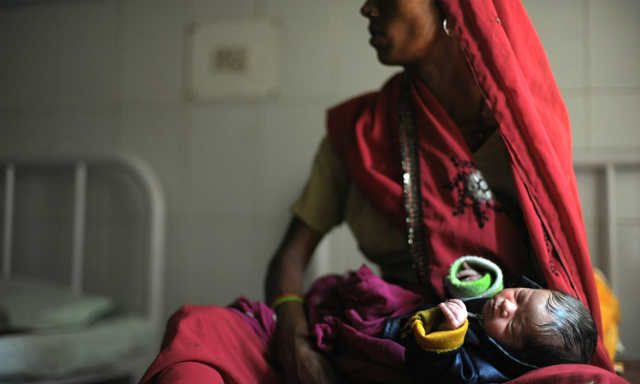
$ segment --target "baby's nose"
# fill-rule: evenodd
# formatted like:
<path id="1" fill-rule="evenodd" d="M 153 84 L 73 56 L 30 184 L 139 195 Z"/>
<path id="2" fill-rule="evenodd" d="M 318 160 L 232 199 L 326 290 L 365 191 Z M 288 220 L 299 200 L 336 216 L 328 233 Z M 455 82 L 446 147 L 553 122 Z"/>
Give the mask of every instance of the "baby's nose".
<path id="1" fill-rule="evenodd" d="M 502 317 L 506 317 L 516 309 L 516 307 L 515 303 L 510 300 L 506 299 L 502 299 L 502 302 L 500 303 L 501 313 Z"/>

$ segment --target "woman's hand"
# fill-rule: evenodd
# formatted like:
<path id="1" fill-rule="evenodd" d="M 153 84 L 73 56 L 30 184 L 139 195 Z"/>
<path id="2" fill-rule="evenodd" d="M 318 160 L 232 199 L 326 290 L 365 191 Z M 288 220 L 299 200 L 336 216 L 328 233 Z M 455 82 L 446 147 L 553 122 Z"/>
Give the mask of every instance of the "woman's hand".
<path id="1" fill-rule="evenodd" d="M 302 305 L 296 302 L 282 303 L 278 308 L 278 316 L 276 332 L 274 339 L 275 354 L 283 368 L 283 382 L 287 384 L 312 383 L 310 384 L 338 383 L 337 377 L 327 358 L 314 349 L 310 341 L 307 323 Z"/>
<path id="2" fill-rule="evenodd" d="M 298 302 L 284 302 L 277 307 L 277 321 L 273 344 L 275 355 L 283 369 L 283 383 L 288 384 L 309 383 L 314 384 L 337 383 L 336 376 L 328 360 L 319 352 L 314 350 L 309 337 L 308 324 L 303 305 Z M 265 283 L 266 303 L 272 303 L 275 297 L 284 293 L 295 294 L 302 292 L 303 286 L 303 274 L 313 252 L 322 236 L 300 220 L 294 217 L 291 222 L 282 242 L 270 263 Z"/>
<path id="3" fill-rule="evenodd" d="M 459 299 L 451 299 L 437 305 L 445 317 L 445 321 L 437 328 L 443 330 L 451 330 L 456 329 L 463 325 L 468 315 L 466 307 L 464 303 Z"/>

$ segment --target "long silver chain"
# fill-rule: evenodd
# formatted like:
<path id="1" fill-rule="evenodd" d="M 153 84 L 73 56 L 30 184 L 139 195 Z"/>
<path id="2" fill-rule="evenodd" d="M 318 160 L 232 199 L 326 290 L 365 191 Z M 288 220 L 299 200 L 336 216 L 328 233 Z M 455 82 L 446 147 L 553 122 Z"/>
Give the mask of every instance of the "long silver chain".
<path id="1" fill-rule="evenodd" d="M 429 277 L 427 266 L 427 259 L 422 212 L 420 181 L 420 166 L 419 162 L 417 132 L 413 115 L 409 76 L 405 74 L 400 97 L 399 110 L 399 142 L 401 150 L 403 172 L 402 177 L 402 183 L 406 216 L 405 221 L 407 232 L 407 240 L 409 249 L 413 262 L 413 266 L 419 282 L 423 285 L 427 285 Z"/>

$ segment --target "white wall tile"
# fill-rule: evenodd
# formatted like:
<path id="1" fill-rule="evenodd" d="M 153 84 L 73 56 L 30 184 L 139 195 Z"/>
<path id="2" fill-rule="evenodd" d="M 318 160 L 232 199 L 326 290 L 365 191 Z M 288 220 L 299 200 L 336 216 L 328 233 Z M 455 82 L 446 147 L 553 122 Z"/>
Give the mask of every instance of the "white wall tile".
<path id="1" fill-rule="evenodd" d="M 307 179 L 315 153 L 320 142 L 326 131 L 325 126 L 325 106 L 320 104 L 295 106 L 272 106 L 266 109 L 264 119 L 261 123 L 264 150 L 258 160 L 257 172 L 258 182 L 256 186 L 261 192 L 256 198 L 258 202 L 256 208 L 260 213 L 266 214 L 289 213 L 289 206 L 298 198 Z"/>
<path id="2" fill-rule="evenodd" d="M 549 0 L 528 0 L 523 2 L 541 40 L 545 49 L 558 85 L 569 88 L 583 87 L 587 85 L 587 75 L 586 52 L 587 47 L 585 21 L 585 8 L 586 4 L 584 0 L 565 0 L 561 1 Z"/>
<path id="3" fill-rule="evenodd" d="M 191 110 L 192 121 L 191 144 L 191 181 L 192 195 L 190 200 L 193 204 L 191 209 L 201 212 L 230 212 L 248 214 L 256 210 L 256 192 L 258 173 L 258 160 L 263 158 L 262 154 L 264 141 L 263 132 L 259 127 L 263 118 L 261 109 L 255 104 L 225 104 L 206 107 L 196 107 Z"/>
<path id="4" fill-rule="evenodd" d="M 147 162 L 155 171 L 163 187 L 169 210 L 183 212 L 191 208 L 190 191 L 190 152 L 191 138 L 190 121 L 185 107 L 181 104 L 150 105 L 144 104 L 133 104 L 122 109 L 121 133 L 117 144 L 118 151 L 129 155 L 133 155 Z"/>
<path id="5" fill-rule="evenodd" d="M 165 274 L 164 279 L 165 287 L 165 315 L 167 318 L 181 306 L 190 303 L 189 294 L 189 290 L 184 280 L 188 280 L 189 272 L 189 257 L 187 253 L 188 246 L 193 242 L 194 235 L 192 230 L 193 222 L 190 215 L 185 213 L 169 213 L 167 217 L 167 235 L 165 252 L 166 256 Z"/>
<path id="6" fill-rule="evenodd" d="M 570 118 L 572 137 L 572 145 L 574 149 L 588 149 L 590 142 L 590 129 L 588 117 L 589 113 L 588 107 L 589 101 L 586 91 L 579 89 L 577 90 L 562 90 L 563 96 Z"/>
<path id="7" fill-rule="evenodd" d="M 0 149 L 5 153 L 40 154 L 52 154 L 69 153 L 84 154 L 96 152 L 101 153 L 107 153 L 113 150 L 119 131 L 119 113 L 115 111 L 96 113 L 62 111 L 55 113 L 29 114 L 21 112 L 20 113 L 4 113 L 2 134 L 7 139 L 0 142 Z"/>
<path id="8" fill-rule="evenodd" d="M 334 92 L 339 100 L 349 98 L 366 91 L 379 89 L 388 78 L 394 73 L 401 71 L 401 67 L 394 67 L 384 66 L 378 62 L 374 48 L 369 43 L 368 21 L 359 12 L 362 2 L 331 0 L 329 12 L 329 40 L 332 44 L 332 50 L 331 54 L 337 62 L 337 72 L 332 76 Z"/>
<path id="9" fill-rule="evenodd" d="M 7 111 L 3 111 L 0 118 L 2 126 L 0 130 L 1 139 L 0 142 L 0 151 L 5 154 L 14 154 L 19 153 L 26 154 L 30 154 L 50 151 L 50 143 L 55 143 L 56 132 L 52 129 L 48 130 L 44 129 L 41 125 L 28 122 L 34 118 L 30 118 L 21 113 Z"/>
<path id="10" fill-rule="evenodd" d="M 640 168 L 636 167 L 637 168 L 621 169 L 616 172 L 616 193 L 617 217 L 625 219 L 640 219 L 640 199 L 638 198 L 640 189 Z"/>
<path id="11" fill-rule="evenodd" d="M 640 129 L 638 129 L 638 123 L 640 119 L 640 93 L 626 93 L 603 92 L 594 94 L 592 106 L 592 130 L 591 135 L 592 141 L 591 146 L 596 147 L 605 148 L 636 149 L 640 148 Z"/>
<path id="12" fill-rule="evenodd" d="M 602 265 L 601 255 L 602 253 L 602 234 L 604 230 L 601 224 L 601 219 L 605 213 L 603 210 L 604 192 L 602 188 L 604 180 L 603 175 L 599 170 L 583 170 L 577 169 L 576 174 L 581 205 L 592 263 L 597 266 Z"/>
<path id="13" fill-rule="evenodd" d="M 321 26 L 327 26 L 327 18 L 330 5 L 328 1 L 300 0 L 295 1 L 287 0 L 259 0 L 266 4 L 264 8 L 265 15 L 279 18 L 283 21 L 305 21 L 312 25 Z"/>
<path id="14" fill-rule="evenodd" d="M 601 206 L 602 199 L 604 198 L 602 187 L 604 181 L 603 174 L 598 170 L 589 169 L 587 170 L 578 168 L 576 171 L 576 179 L 577 179 L 580 201 L 584 217 L 596 218 L 602 215 Z"/>
<path id="15" fill-rule="evenodd" d="M 122 89 L 121 97 L 124 102 L 139 101 L 150 102 L 179 101 L 183 99 L 183 33 L 187 23 L 185 3 L 168 0 L 129 0 L 121 2 L 122 25 L 121 30 L 122 51 L 121 56 L 122 75 L 120 80 Z"/>
<path id="16" fill-rule="evenodd" d="M 603 249 L 602 250 L 604 229 L 599 220 L 592 218 L 585 218 L 584 223 L 588 241 L 588 247 L 591 260 L 594 267 L 604 270 Z"/>
<path id="17" fill-rule="evenodd" d="M 347 270 L 355 270 L 364 264 L 369 265 L 372 270 L 379 272 L 378 268 L 369 262 L 364 257 L 360 251 L 351 231 L 346 224 L 336 228 L 329 234 L 330 246 L 330 254 L 332 269 L 330 272 L 335 273 L 342 273 Z"/>
<path id="18" fill-rule="evenodd" d="M 199 0 L 187 0 L 188 8 L 189 21 L 200 21 L 223 20 L 249 18 L 255 16 L 255 2 L 260 0 L 245 0 L 223 1 Z"/>
<path id="19" fill-rule="evenodd" d="M 590 31 L 591 81 L 593 86 L 608 87 L 640 87 L 640 76 L 638 70 L 640 59 L 640 11 L 640 2 L 636 0 L 611 0 L 607 1 L 595 0 L 589 0 L 590 14 Z"/>
<path id="20" fill-rule="evenodd" d="M 207 304 L 226 305 L 237 296 L 244 295 L 254 299 L 261 299 L 263 290 L 263 277 L 269 255 L 257 254 L 253 237 L 261 231 L 265 223 L 257 221 L 254 214 L 233 213 L 193 214 L 190 218 L 190 234 L 186 241 L 190 243 L 183 248 L 182 262 L 186 265 L 186 274 L 182 283 L 187 287 L 186 300 L 195 304 Z"/>
<path id="21" fill-rule="evenodd" d="M 625 346 L 626 350 L 624 357 L 628 359 L 636 359 L 640 358 L 640 332 L 637 326 L 637 319 L 640 318 L 640 299 L 638 296 L 638 277 L 640 274 L 640 249 L 640 226 L 636 225 L 622 225 L 618 227 L 618 249 L 622 258 L 618 261 L 622 264 L 618 267 L 619 275 L 617 277 L 619 293 L 617 292 L 620 301 L 621 313 L 620 339 Z"/>
<path id="22" fill-rule="evenodd" d="M 281 24 L 281 71 L 280 75 L 281 83 L 279 95 L 279 100 L 296 101 L 311 99 L 332 94 L 336 85 L 333 80 L 335 75 L 337 62 L 332 47 L 334 42 L 329 40 L 328 11 L 328 4 L 324 1 L 313 1 L 307 0 L 294 2 L 283 0 L 267 0 L 266 16 L 272 18 Z"/>
<path id="23" fill-rule="evenodd" d="M 118 95 L 119 58 L 117 34 L 118 18 L 116 1 L 100 1 L 102 2 L 59 3 L 36 6 L 22 7 L 4 13 L 4 22 L 0 24 L 0 45 L 3 51 L 0 57 L 0 103 L 3 107 L 24 108 L 30 111 L 73 105 L 91 106 L 113 103 Z"/>

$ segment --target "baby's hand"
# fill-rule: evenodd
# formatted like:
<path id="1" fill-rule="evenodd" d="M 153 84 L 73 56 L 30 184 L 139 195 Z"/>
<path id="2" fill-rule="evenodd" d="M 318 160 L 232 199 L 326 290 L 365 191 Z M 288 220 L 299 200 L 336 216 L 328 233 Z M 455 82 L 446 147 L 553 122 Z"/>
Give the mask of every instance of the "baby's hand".
<path id="1" fill-rule="evenodd" d="M 443 314 L 445 319 L 438 327 L 439 330 L 453 330 L 458 328 L 463 325 L 467 317 L 467 310 L 465 304 L 459 299 L 451 299 L 437 305 Z"/>

